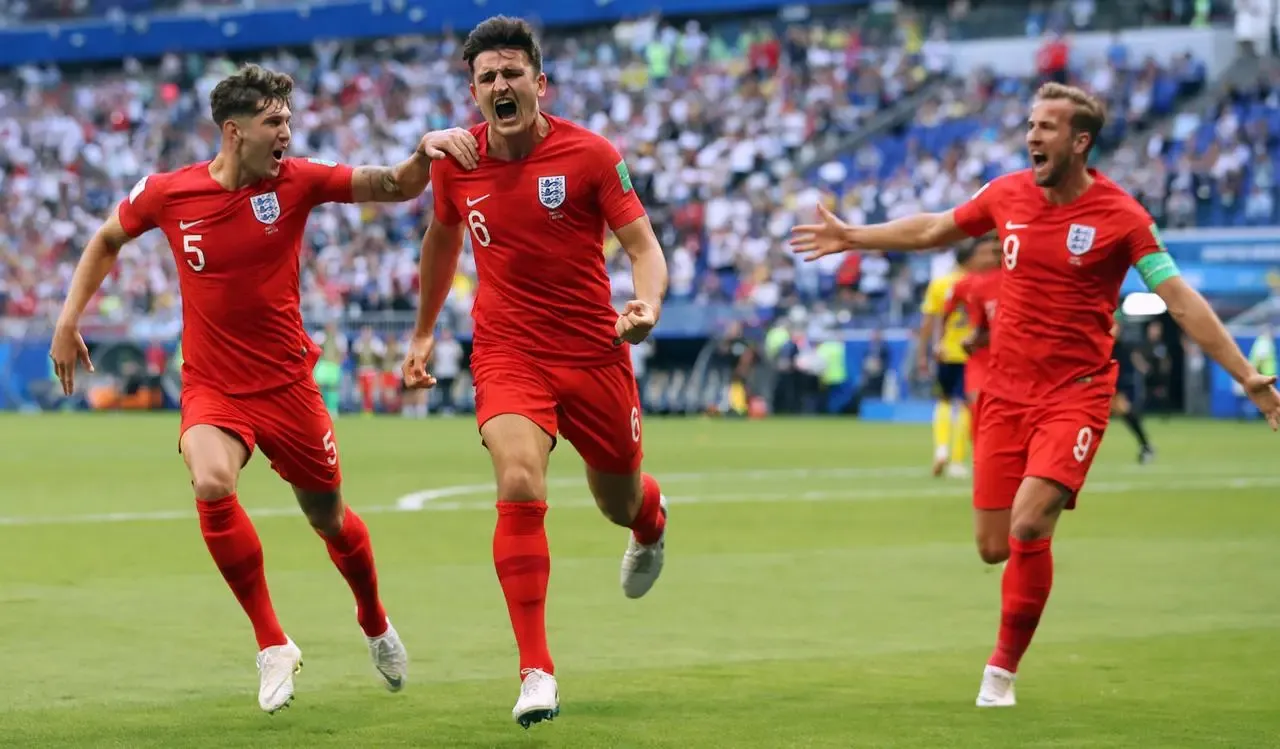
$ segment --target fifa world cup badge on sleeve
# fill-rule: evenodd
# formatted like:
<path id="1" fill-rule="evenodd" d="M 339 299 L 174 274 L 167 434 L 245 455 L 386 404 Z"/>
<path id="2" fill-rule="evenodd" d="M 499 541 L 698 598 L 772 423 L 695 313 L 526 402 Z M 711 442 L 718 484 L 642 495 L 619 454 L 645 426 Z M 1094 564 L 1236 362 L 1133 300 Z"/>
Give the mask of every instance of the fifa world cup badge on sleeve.
<path id="1" fill-rule="evenodd" d="M 630 192 L 633 188 L 632 181 L 625 160 L 620 160 L 615 167 L 624 193 Z"/>

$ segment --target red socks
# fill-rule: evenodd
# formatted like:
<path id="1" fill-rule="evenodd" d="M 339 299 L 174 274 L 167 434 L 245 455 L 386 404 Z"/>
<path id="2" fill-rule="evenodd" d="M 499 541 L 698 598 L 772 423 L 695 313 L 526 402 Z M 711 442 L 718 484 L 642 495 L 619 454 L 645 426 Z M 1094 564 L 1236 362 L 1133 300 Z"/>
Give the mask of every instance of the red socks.
<path id="1" fill-rule="evenodd" d="M 1010 555 L 1002 580 L 1002 612 L 997 644 L 988 664 L 1015 673 L 1021 658 L 1030 644 L 1047 602 L 1052 585 L 1053 569 L 1051 538 L 1023 541 L 1010 537 Z"/>
<path id="2" fill-rule="evenodd" d="M 544 522 L 547 506 L 545 501 L 508 502 L 500 500 L 497 504 L 498 517 L 493 540 L 493 553 L 495 568 L 507 605 L 519 652 L 520 670 L 538 669 L 554 675 L 554 665 L 547 646 L 545 619 L 546 598 L 550 569 L 550 557 Z"/>
<path id="3" fill-rule="evenodd" d="M 329 537 L 318 533 L 325 541 L 330 558 L 349 585 L 357 601 L 357 619 L 366 636 L 376 637 L 385 633 L 388 627 L 385 611 L 379 599 L 377 576 L 369 533 L 366 525 L 357 513 L 347 505 L 341 529 L 335 537 Z"/>
<path id="4" fill-rule="evenodd" d="M 259 649 L 287 643 L 287 639 L 278 621 L 272 605 L 266 581 L 262 548 L 259 538 L 251 521 L 240 505 L 235 494 L 209 501 L 197 501 L 201 532 L 214 562 L 252 623 Z"/>
<path id="5" fill-rule="evenodd" d="M 544 521 L 547 510 L 546 501 L 515 502 L 500 500 L 497 504 L 498 517 L 493 540 L 493 553 L 495 568 L 507 605 L 519 652 L 520 670 L 540 669 L 554 675 L 554 665 L 547 644 L 545 617 L 547 591 L 550 572 L 550 556 Z M 643 544 L 654 544 L 660 539 L 665 528 L 665 517 L 660 508 L 661 494 L 657 481 L 649 474 L 642 474 L 643 500 L 641 508 L 631 526 L 637 541 Z"/>
<path id="6" fill-rule="evenodd" d="M 637 541 L 642 544 L 649 545 L 655 543 L 660 539 L 665 528 L 666 516 L 661 511 L 661 490 L 656 480 L 651 475 L 645 473 L 641 476 L 643 492 L 643 498 L 641 507 L 630 527 Z"/>

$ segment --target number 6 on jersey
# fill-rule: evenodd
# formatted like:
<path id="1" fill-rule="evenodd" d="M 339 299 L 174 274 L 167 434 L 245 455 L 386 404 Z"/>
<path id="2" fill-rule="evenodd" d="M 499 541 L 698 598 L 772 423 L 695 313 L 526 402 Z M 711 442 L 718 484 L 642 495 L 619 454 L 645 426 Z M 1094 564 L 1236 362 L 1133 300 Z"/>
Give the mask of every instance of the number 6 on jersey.
<path id="1" fill-rule="evenodd" d="M 485 216 L 478 210 L 472 209 L 467 216 L 467 222 L 475 241 L 484 247 L 488 247 L 491 242 L 491 237 L 487 228 Z"/>

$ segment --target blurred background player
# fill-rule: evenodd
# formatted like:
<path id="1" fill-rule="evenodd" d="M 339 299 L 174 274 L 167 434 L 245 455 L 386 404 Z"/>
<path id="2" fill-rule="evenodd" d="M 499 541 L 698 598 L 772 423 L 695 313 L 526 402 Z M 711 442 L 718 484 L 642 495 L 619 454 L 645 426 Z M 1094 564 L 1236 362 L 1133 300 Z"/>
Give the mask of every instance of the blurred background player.
<path id="1" fill-rule="evenodd" d="M 931 280 L 925 292 L 917 348 L 917 371 L 923 378 L 933 374 L 936 401 L 933 419 L 934 454 L 932 470 L 935 476 L 948 475 L 959 477 L 969 475 L 965 464 L 970 437 L 970 415 L 965 398 L 964 383 L 965 363 L 969 357 L 963 345 L 972 332 L 967 310 L 962 306 L 956 307 L 951 315 L 942 314 L 958 282 L 973 272 L 974 245 L 966 241 L 954 250 L 956 266 L 951 270 Z"/>
<path id="2" fill-rule="evenodd" d="M 941 316 L 946 319 L 962 308 L 968 314 L 971 332 L 961 344 L 967 354 L 964 376 L 964 392 L 970 415 L 970 441 L 975 441 L 979 399 L 989 366 L 989 350 L 990 328 L 994 323 L 1001 277 L 999 239 L 993 234 L 975 241 L 974 255 L 971 261 L 971 272 L 957 282 Z"/>
<path id="3" fill-rule="evenodd" d="M 1144 380 L 1150 370 L 1148 362 L 1124 340 L 1123 314 L 1118 311 L 1111 331 L 1115 341 L 1112 357 L 1118 364 L 1117 389 L 1112 402 L 1112 413 L 1120 417 L 1139 442 L 1138 462 L 1145 465 L 1155 459 L 1155 450 L 1148 437 L 1141 417 L 1144 400 Z"/>
<path id="4" fill-rule="evenodd" d="M 355 359 L 357 384 L 360 398 L 362 413 L 370 415 L 378 411 L 382 400 L 382 384 L 380 375 L 387 351 L 384 341 L 376 336 L 373 327 L 367 325 L 362 328 L 359 336 L 352 346 Z"/>
<path id="5" fill-rule="evenodd" d="M 457 406 L 454 400 L 457 380 L 461 373 L 465 353 L 461 344 L 451 330 L 444 328 L 436 340 L 430 365 L 432 374 L 437 380 L 437 388 L 440 393 L 440 412 L 445 415 L 456 414 Z"/>
<path id="6" fill-rule="evenodd" d="M 994 511 L 984 517 L 995 526 L 1007 511 L 1008 561 L 1003 574 L 1001 616 L 996 646 L 985 667 L 976 701 L 978 708 L 1015 706 L 1015 674 L 1040 622 L 1053 584 L 1052 538 L 1063 509 L 1073 509 L 1107 426 L 1117 377 L 1111 332 L 1124 277 L 1132 265 L 1191 339 L 1242 384 L 1273 430 L 1280 428 L 1280 397 L 1275 388 L 1276 377 L 1258 374 L 1204 298 L 1183 280 L 1146 209 L 1098 171 L 1088 168 L 1088 157 L 1107 118 L 1100 101 L 1077 88 L 1051 83 L 1040 87 L 1031 106 L 1025 138 L 1031 168 L 995 178 L 956 209 L 908 216 L 882 224 L 852 227 L 819 204 L 820 224 L 795 226 L 792 247 L 811 261 L 832 253 L 861 249 L 926 250 L 998 229 L 1002 240 L 1003 273 L 996 324 L 991 328 L 992 368 L 982 396 L 974 481 L 974 507 Z"/>
<path id="7" fill-rule="evenodd" d="M 658 320 L 668 280 L 665 258 L 621 156 L 608 140 L 570 121 L 541 113 L 539 100 L 547 91 L 540 46 L 527 22 L 498 15 L 474 27 L 461 49 L 472 75 L 471 92 L 486 121 L 472 129 L 480 149 L 479 167 L 472 172 L 446 160 L 432 170 L 435 212 L 421 249 L 419 319 L 404 366 L 407 385 L 427 388 L 437 383 L 424 367 L 432 358 L 436 322 L 452 285 L 465 231 L 476 245 L 479 281 L 471 362 L 476 391 L 477 421 L 496 475 L 498 518 L 493 541 L 494 561 L 519 650 L 521 692 L 511 715 L 523 727 L 555 717 L 559 711 L 558 687 L 546 636 L 545 608 L 550 562 L 545 525 L 548 462 L 559 432 L 576 448 L 586 464 L 587 484 L 605 518 L 631 530 L 621 566 L 621 585 L 627 598 L 643 597 L 657 580 L 663 566 L 666 507 L 656 479 L 640 470 L 642 457 L 640 401 L 628 349 L 648 337 Z M 619 313 L 612 305 L 603 249 L 605 229 L 611 229 L 631 261 L 634 296 Z"/>
<path id="8" fill-rule="evenodd" d="M 376 668 L 389 690 L 400 690 L 407 672 L 407 654 L 380 601 L 369 532 L 362 519 L 342 499 L 338 449 L 331 418 L 312 374 L 320 352 L 303 327 L 299 306 L 299 257 L 305 224 L 312 207 L 327 202 L 406 201 L 420 194 L 428 183 L 430 159 L 443 157 L 442 147 L 462 153 L 470 136 L 462 130 L 427 134 L 409 159 L 394 167 L 352 167 L 315 159 L 284 158 L 291 142 L 291 78 L 251 64 L 220 82 L 210 94 L 212 115 L 221 132 L 221 148 L 213 160 L 142 178 L 91 239 L 79 262 L 49 352 L 66 393 L 72 392 L 77 363 L 93 371 L 78 325 L 82 313 L 113 267 L 124 243 L 158 227 L 169 241 L 180 275 L 184 318 L 180 450 L 190 474 L 204 540 L 216 564 L 251 621 L 259 649 L 260 707 L 270 714 L 290 704 L 303 653 L 278 623 L 267 586 L 260 540 L 236 493 L 240 472 L 258 445 L 278 474 L 292 486 L 299 505 L 357 598 L 357 618 Z"/>
<path id="9" fill-rule="evenodd" d="M 382 340 L 383 355 L 378 363 L 377 385 L 379 393 L 379 403 L 383 413 L 405 415 L 404 390 L 403 376 L 400 372 L 400 366 L 407 351 L 407 342 L 401 342 L 394 333 L 386 333 Z"/>
<path id="10" fill-rule="evenodd" d="M 335 323 L 331 322 L 317 336 L 317 343 L 320 347 L 321 354 L 314 369 L 314 378 L 322 394 L 325 405 L 332 418 L 337 418 L 340 412 L 343 375 L 342 364 L 346 357 L 346 341 Z"/>
<path id="11" fill-rule="evenodd" d="M 1262 326 L 1249 351 L 1249 361 L 1262 374 L 1272 376 L 1277 375 L 1277 352 L 1274 329 L 1269 322 Z M 1235 383 L 1233 387 L 1233 393 L 1247 402 L 1247 394 L 1239 384 Z M 1241 417 L 1248 415 L 1247 404 L 1240 404 Z"/>

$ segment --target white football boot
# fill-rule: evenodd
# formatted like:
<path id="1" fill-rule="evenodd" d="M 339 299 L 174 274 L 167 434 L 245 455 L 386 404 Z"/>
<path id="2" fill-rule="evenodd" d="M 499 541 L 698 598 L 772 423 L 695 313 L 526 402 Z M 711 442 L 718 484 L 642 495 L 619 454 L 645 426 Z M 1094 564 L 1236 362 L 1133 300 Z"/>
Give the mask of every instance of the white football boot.
<path id="1" fill-rule="evenodd" d="M 259 703 L 262 710 L 270 714 L 288 706 L 294 698 L 294 676 L 302 669 L 302 652 L 290 637 L 285 644 L 267 647 L 257 654 L 257 665 L 260 677 Z"/>
<path id="2" fill-rule="evenodd" d="M 402 689 L 407 678 L 408 657 L 406 649 L 400 637 L 388 618 L 387 629 L 382 635 L 375 637 L 365 637 L 374 667 L 389 691 L 396 692 Z"/>
<path id="3" fill-rule="evenodd" d="M 644 596 L 654 585 L 661 573 L 664 563 L 665 530 L 657 542 L 647 545 L 639 544 L 633 533 L 629 535 L 628 546 L 622 559 L 620 580 L 625 596 L 634 599 Z M 661 496 L 660 510 L 665 518 L 668 514 L 668 504 L 665 496 Z"/>
<path id="4" fill-rule="evenodd" d="M 1016 705 L 1014 683 L 1016 679 L 1016 674 L 988 664 L 984 670 L 983 677 L 976 703 L 976 707 L 1012 707 Z"/>
<path id="5" fill-rule="evenodd" d="M 512 711 L 513 719 L 522 727 L 526 729 L 538 722 L 554 720 L 560 713 L 557 682 L 554 676 L 540 669 L 526 669 L 522 674 L 522 680 L 520 696 Z"/>

